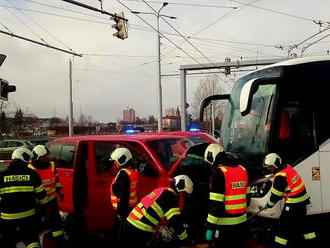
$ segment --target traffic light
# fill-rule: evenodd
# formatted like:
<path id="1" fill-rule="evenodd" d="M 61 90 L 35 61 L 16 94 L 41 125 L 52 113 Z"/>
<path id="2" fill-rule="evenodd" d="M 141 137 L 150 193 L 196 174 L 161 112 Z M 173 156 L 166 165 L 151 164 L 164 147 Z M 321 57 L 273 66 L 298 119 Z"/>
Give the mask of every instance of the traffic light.
<path id="1" fill-rule="evenodd" d="M 113 36 L 117 36 L 115 37 L 125 40 L 123 39 L 128 38 L 127 25 L 127 21 L 122 18 L 124 18 L 124 14 L 125 13 L 121 12 L 117 14 L 114 14 L 117 16 L 110 18 L 115 21 L 115 24 L 111 26 L 117 30 L 117 32 L 113 34 Z M 121 18 L 118 18 L 119 17 Z"/>
<path id="2" fill-rule="evenodd" d="M 17 91 L 16 90 L 16 86 L 12 85 L 9 85 L 9 84 L 6 80 L 0 79 L 0 100 L 4 100 L 7 101 L 8 99 L 8 93 L 13 92 Z"/>

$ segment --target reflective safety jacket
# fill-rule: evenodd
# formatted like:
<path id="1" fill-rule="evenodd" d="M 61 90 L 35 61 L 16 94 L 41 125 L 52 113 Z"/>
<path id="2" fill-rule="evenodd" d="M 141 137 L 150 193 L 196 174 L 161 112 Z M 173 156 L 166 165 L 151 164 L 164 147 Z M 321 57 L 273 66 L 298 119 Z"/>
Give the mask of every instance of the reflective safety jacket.
<path id="1" fill-rule="evenodd" d="M 215 228 L 219 225 L 235 225 L 243 223 L 247 220 L 247 194 L 249 190 L 248 183 L 248 176 L 246 171 L 244 167 L 240 166 L 233 167 L 225 166 L 219 166 L 215 172 L 211 179 L 211 185 L 209 199 L 209 211 L 207 219 L 207 225 L 211 228 Z"/>
<path id="2" fill-rule="evenodd" d="M 38 174 L 32 169 L 28 168 L 26 164 L 23 164 L 19 161 L 14 160 L 9 166 L 8 168 L 0 173 L 0 218 L 6 220 L 18 220 L 35 215 L 38 204 L 44 205 L 48 202 L 47 195 L 41 180 Z"/>
<path id="3" fill-rule="evenodd" d="M 179 199 L 177 195 L 174 190 L 168 187 L 162 187 L 156 189 L 142 199 L 140 203 L 133 209 L 127 218 L 127 221 L 137 228 L 143 231 L 148 232 L 154 232 L 160 221 L 164 219 L 168 220 L 168 226 L 172 227 L 180 240 L 184 240 L 187 239 L 187 233 L 185 228 L 181 220 L 181 213 L 178 207 Z"/>
<path id="4" fill-rule="evenodd" d="M 268 200 L 268 205 L 272 207 L 280 200 L 284 198 L 286 204 L 302 204 L 306 205 L 309 204 L 309 196 L 306 190 L 305 184 L 303 183 L 301 178 L 295 169 L 288 165 L 282 170 L 275 174 L 274 182 L 271 191 L 271 196 L 269 202 Z"/>
<path id="5" fill-rule="evenodd" d="M 129 200 L 128 206 L 130 207 L 134 207 L 137 203 L 137 195 L 136 195 L 138 179 L 138 174 L 137 170 L 133 169 L 125 168 L 126 169 L 121 169 L 117 174 L 115 178 L 112 182 L 110 188 L 110 190 L 111 202 L 114 209 L 117 210 L 118 206 L 118 203 L 123 200 L 119 194 L 115 192 L 114 187 L 117 181 L 117 179 L 120 174 L 120 173 L 124 172 L 128 175 L 129 179 L 129 189 L 128 188 L 127 190 L 129 190 Z M 126 189 L 125 188 L 121 188 L 121 190 L 126 190 Z"/>
<path id="6" fill-rule="evenodd" d="M 54 162 L 50 162 L 48 168 L 42 169 L 37 169 L 36 167 L 31 164 L 28 165 L 29 168 L 36 170 L 39 175 L 41 179 L 48 196 L 48 201 L 50 201 L 57 198 L 57 192 L 62 188 L 57 175 Z"/>

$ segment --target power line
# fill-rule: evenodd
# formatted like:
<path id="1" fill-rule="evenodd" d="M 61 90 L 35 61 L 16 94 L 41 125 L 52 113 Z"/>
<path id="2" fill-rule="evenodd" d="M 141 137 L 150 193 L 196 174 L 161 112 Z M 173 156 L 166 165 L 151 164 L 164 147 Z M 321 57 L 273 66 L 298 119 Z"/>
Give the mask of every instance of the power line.
<path id="1" fill-rule="evenodd" d="M 70 19 L 78 20 L 86 22 L 94 23 L 98 24 L 109 25 L 109 23 L 88 19 L 58 14 L 46 12 L 44 11 L 34 10 L 23 8 L 16 7 L 5 5 L 0 4 L 0 6 L 30 12 L 43 14 L 53 16 Z M 248 42 L 244 42 L 225 40 L 214 39 L 202 37 L 185 36 L 186 38 L 191 39 L 208 41 L 212 41 L 222 43 L 229 43 L 247 45 L 259 46 L 268 47 L 274 47 L 274 45 L 268 44 L 254 43 Z M 29 2 L 36 3 L 50 7 L 56 8 L 72 12 L 97 18 L 104 20 L 108 20 L 104 18 L 99 16 L 89 14 L 60 7 L 55 6 L 47 4 L 44 4 L 33 1 L 27 0 L 23 0 Z M 155 30 L 150 29 L 134 24 L 130 23 L 130 28 L 133 29 L 149 32 L 155 32 Z M 177 33 L 165 32 L 164 31 L 161 33 L 174 36 L 181 36 Z"/>
<path id="2" fill-rule="evenodd" d="M 199 62 L 193 57 L 189 54 L 183 49 L 177 45 L 171 40 L 162 34 L 162 37 L 169 41 L 171 43 L 184 53 L 190 57 L 192 59 L 199 64 L 201 63 Z M 157 30 L 150 24 L 137 14 L 135 14 L 137 17 L 150 27 L 155 31 L 157 32 Z M 132 13 L 132 10 L 124 4 L 119 0 L 116 1 L 118 2 L 122 5 Z"/>
<path id="3" fill-rule="evenodd" d="M 82 57 L 82 54 L 78 54 L 74 52 L 66 50 L 53 46 L 30 39 L 22 36 L 17 35 L 11 32 L 11 33 L 1 30 L 0 29 L 0 33 L 14 37 L 20 39 L 27 41 L 43 46 L 60 51 L 66 53 L 73 54 L 71 55 Z"/>
<path id="4" fill-rule="evenodd" d="M 21 13 L 29 19 L 35 24 L 42 29 L 54 39 L 58 42 L 62 44 L 63 46 L 72 51 L 74 50 L 72 49 L 63 42 L 58 39 L 51 33 L 45 28 L 29 16 L 21 10 L 18 9 L 19 12 L 20 10 L 20 14 Z M 12 6 L 16 7 L 14 6 L 11 2 Z"/>
<path id="5" fill-rule="evenodd" d="M 226 8 L 237 9 L 237 7 L 233 6 L 226 6 L 214 5 L 198 4 L 179 3 L 177 2 L 170 2 L 171 5 L 179 5 L 195 7 L 199 7 L 216 8 Z M 142 3 L 144 1 L 140 0 L 123 0 L 125 1 L 134 2 L 138 2 Z M 156 1 L 146 1 L 149 3 L 161 3 L 161 4 L 164 2 Z"/>
<path id="6" fill-rule="evenodd" d="M 36 36 L 43 42 L 48 45 L 48 43 L 42 38 L 30 27 L 25 23 L 17 16 L 9 9 L 6 7 L 4 7 L 7 11 L 13 15 L 17 20 L 27 28 Z"/>
<path id="7" fill-rule="evenodd" d="M 275 13 L 288 16 L 295 18 L 302 19 L 302 20 L 311 21 L 313 22 L 314 20 L 310 18 L 307 18 L 300 16 L 295 15 L 288 13 L 280 11 L 267 8 L 254 5 L 252 4 L 254 3 L 244 3 L 236 0 L 232 0 L 230 1 L 234 2 L 244 5 L 248 5 L 248 6 L 264 10 Z"/>
<path id="8" fill-rule="evenodd" d="M 109 12 L 102 10 L 104 9 L 99 9 L 89 5 L 73 0 L 62 0 L 62 1 L 79 6 L 80 7 L 81 7 L 98 12 L 100 12 L 102 14 L 108 15 L 112 17 L 113 17 L 127 21 L 128 21 L 128 20 L 120 16 L 118 16 L 115 14 L 113 14 Z"/>

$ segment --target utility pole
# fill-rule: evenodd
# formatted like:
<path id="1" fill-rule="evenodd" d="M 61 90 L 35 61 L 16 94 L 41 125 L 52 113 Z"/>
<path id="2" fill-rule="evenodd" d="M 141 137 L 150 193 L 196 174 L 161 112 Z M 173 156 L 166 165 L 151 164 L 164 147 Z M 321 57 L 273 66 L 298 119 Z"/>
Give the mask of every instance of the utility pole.
<path id="1" fill-rule="evenodd" d="M 172 16 L 164 15 L 160 14 L 161 10 L 166 6 L 168 5 L 168 2 L 163 2 L 162 6 L 157 12 L 157 13 L 150 12 L 130 11 L 134 14 L 148 14 L 155 15 L 157 19 L 157 46 L 158 66 L 157 72 L 158 76 L 157 89 L 158 100 L 157 98 L 158 106 L 158 131 L 161 132 L 162 130 L 162 94 L 161 75 L 161 63 L 160 38 L 159 19 L 160 17 L 164 17 L 172 19 L 176 19 L 176 17 Z"/>
<path id="2" fill-rule="evenodd" d="M 73 108 L 72 91 L 72 62 L 70 58 L 69 63 L 69 136 L 72 137 L 73 135 Z"/>
<path id="3" fill-rule="evenodd" d="M 165 6 L 164 3 L 162 8 L 158 11 L 157 16 L 157 44 L 158 62 L 158 85 L 157 89 L 158 93 L 158 132 L 161 132 L 162 130 L 162 94 L 161 75 L 161 60 L 160 43 L 160 39 L 159 20 L 159 14 L 161 9 Z"/>

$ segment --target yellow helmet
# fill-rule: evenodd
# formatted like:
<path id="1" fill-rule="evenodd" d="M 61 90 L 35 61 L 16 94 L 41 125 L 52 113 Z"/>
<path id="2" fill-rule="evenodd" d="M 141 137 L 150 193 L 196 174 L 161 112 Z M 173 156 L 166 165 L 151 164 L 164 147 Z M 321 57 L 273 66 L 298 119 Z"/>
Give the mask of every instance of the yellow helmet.
<path id="1" fill-rule="evenodd" d="M 204 156 L 205 161 L 213 165 L 214 162 L 216 158 L 219 153 L 225 152 L 223 146 L 217 143 L 213 143 L 208 146 L 205 151 Z"/>
<path id="2" fill-rule="evenodd" d="M 50 152 L 46 146 L 42 145 L 38 145 L 34 147 L 32 151 L 33 155 L 35 160 L 39 160 L 39 158 L 44 156 L 50 153 Z"/>
<path id="3" fill-rule="evenodd" d="M 22 147 L 15 149 L 12 154 L 11 157 L 12 160 L 21 160 L 22 162 L 29 163 L 29 162 L 33 156 L 32 152 L 29 149 Z"/>
<path id="4" fill-rule="evenodd" d="M 175 186 L 177 191 L 180 192 L 185 192 L 189 194 L 191 194 L 193 191 L 193 183 L 189 177 L 185 175 L 179 175 L 175 177 L 174 176 L 175 182 Z"/>
<path id="5" fill-rule="evenodd" d="M 126 148 L 123 147 L 115 149 L 110 155 L 110 159 L 108 160 L 116 161 L 119 165 L 120 166 L 124 166 L 131 158 L 132 160 L 132 153 Z"/>
<path id="6" fill-rule="evenodd" d="M 278 169 L 282 167 L 282 161 L 281 157 L 278 154 L 274 153 L 270 153 L 266 155 L 264 159 L 264 167 L 274 166 L 277 170 Z"/>

